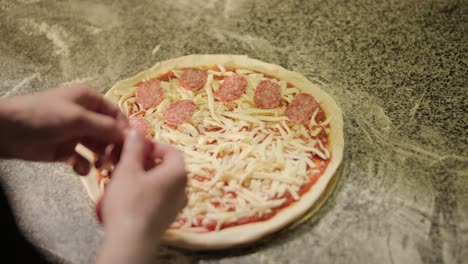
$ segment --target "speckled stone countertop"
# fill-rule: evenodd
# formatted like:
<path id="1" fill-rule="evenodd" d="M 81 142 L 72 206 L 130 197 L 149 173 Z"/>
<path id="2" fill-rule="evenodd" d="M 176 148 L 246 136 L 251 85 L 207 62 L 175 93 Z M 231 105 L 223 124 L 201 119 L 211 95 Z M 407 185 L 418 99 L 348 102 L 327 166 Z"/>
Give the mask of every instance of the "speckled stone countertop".
<path id="1" fill-rule="evenodd" d="M 222 53 L 245 54 L 301 73 L 321 85 L 338 103 L 344 111 L 346 141 L 344 174 L 331 198 L 315 217 L 292 231 L 284 233 L 272 241 L 250 249 L 210 254 L 192 254 L 163 249 L 159 258 L 164 263 L 468 263 L 468 146 L 467 141 L 468 95 L 468 5 L 466 1 L 311 1 L 241 1 L 227 0 L 187 1 L 80 1 L 18 0 L 0 2 L 0 96 L 9 96 L 39 91 L 68 81 L 86 81 L 105 91 L 120 79 L 131 76 L 161 60 L 197 53 Z M 94 218 L 91 204 L 79 181 L 65 165 L 0 161 L 0 174 L 10 194 L 20 225 L 31 240 L 41 248 L 70 263 L 88 263 L 92 261 L 100 239 L 99 228 Z"/>

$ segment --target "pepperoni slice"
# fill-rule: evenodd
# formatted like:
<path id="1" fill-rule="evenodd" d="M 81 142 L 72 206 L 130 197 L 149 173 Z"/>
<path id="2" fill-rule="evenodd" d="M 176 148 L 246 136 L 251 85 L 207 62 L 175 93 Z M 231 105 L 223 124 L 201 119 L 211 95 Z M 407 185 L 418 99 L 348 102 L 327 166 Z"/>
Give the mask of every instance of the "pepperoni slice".
<path id="1" fill-rule="evenodd" d="M 189 119 L 194 113 L 196 111 L 196 107 L 195 103 L 191 100 L 179 100 L 169 105 L 169 107 L 164 111 L 163 116 L 164 119 L 166 123 L 173 125 L 179 125 L 183 123 Z"/>
<path id="2" fill-rule="evenodd" d="M 268 80 L 263 80 L 257 85 L 254 96 L 254 101 L 260 109 L 261 108 L 266 109 L 270 109 L 278 107 L 281 105 L 281 87 L 276 83 L 272 81 Z"/>
<path id="3" fill-rule="evenodd" d="M 227 103 L 232 101 L 240 97 L 245 91 L 247 87 L 247 80 L 242 76 L 236 75 L 233 75 L 226 77 L 218 90 L 214 93 L 214 97 L 219 101 Z"/>
<path id="4" fill-rule="evenodd" d="M 203 87 L 207 80 L 208 75 L 206 71 L 204 70 L 188 68 L 184 69 L 181 75 L 179 80 L 181 87 L 185 88 L 185 89 L 194 91 L 197 90 L 201 89 Z"/>
<path id="5" fill-rule="evenodd" d="M 307 124 L 310 120 L 313 114 L 319 107 L 318 103 L 312 95 L 305 93 L 297 94 L 290 104 L 287 107 L 285 111 L 285 116 L 292 122 L 300 124 Z"/>
<path id="6" fill-rule="evenodd" d="M 144 109 L 148 109 L 154 107 L 158 105 L 163 101 L 164 97 L 164 92 L 162 88 L 159 80 L 155 79 L 150 80 L 139 83 L 136 90 L 136 99 L 137 103 L 141 105 Z"/>
<path id="7" fill-rule="evenodd" d="M 130 126 L 139 130 L 143 132 L 144 135 L 147 135 L 150 131 L 150 126 L 146 119 L 143 116 L 139 115 L 137 116 L 130 116 L 129 119 L 128 117 Z"/>

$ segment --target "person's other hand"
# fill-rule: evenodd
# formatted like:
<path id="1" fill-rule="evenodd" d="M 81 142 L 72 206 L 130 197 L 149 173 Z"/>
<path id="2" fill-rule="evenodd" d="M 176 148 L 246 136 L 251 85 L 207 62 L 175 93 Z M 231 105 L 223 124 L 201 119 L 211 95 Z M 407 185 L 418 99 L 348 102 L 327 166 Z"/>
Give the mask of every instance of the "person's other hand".
<path id="1" fill-rule="evenodd" d="M 150 263 L 154 261 L 154 256 L 161 236 L 187 202 L 185 191 L 187 180 L 186 172 L 182 153 L 169 145 L 153 143 L 145 139 L 141 133 L 135 130 L 130 130 L 125 140 L 120 160 L 113 171 L 112 178 L 96 207 L 97 214 L 104 226 L 105 234 L 104 241 L 98 256 L 98 263 Z M 161 160 L 159 164 L 148 167 L 147 160 Z"/>
<path id="2" fill-rule="evenodd" d="M 0 101 L 0 157 L 21 159 L 37 161 L 66 161 L 72 165 L 77 173 L 84 175 L 89 171 L 89 163 L 74 152 L 78 142 L 98 153 L 103 152 L 107 144 L 123 141 L 123 130 L 128 127 L 128 121 L 121 111 L 90 86 L 85 84 L 69 84 L 61 87 L 30 95 L 5 98 Z"/>

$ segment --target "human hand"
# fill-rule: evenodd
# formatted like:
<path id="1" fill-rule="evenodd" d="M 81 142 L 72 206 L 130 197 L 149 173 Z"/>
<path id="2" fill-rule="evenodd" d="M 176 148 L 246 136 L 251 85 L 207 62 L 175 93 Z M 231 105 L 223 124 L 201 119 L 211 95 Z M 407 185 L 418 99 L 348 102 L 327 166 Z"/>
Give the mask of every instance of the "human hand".
<path id="1" fill-rule="evenodd" d="M 97 153 L 102 153 L 108 144 L 123 141 L 123 130 L 129 126 L 127 120 L 123 113 L 115 106 L 103 98 L 101 94 L 88 85 L 84 84 L 69 84 L 61 87 L 30 95 L 5 98 L 0 101 L 0 157 L 9 158 L 16 158 L 37 161 L 66 161 L 71 164 L 78 173 L 84 175 L 88 173 L 89 163 L 75 152 L 75 146 L 80 143 Z"/>
<path id="2" fill-rule="evenodd" d="M 112 179 L 107 186 L 103 196 L 97 204 L 96 211 L 104 226 L 105 232 L 104 241 L 98 255 L 98 263 L 149 263 L 153 262 L 160 238 L 179 212 L 187 203 L 185 188 L 187 180 L 183 157 L 181 153 L 174 148 L 164 144 L 156 144 L 144 139 L 143 135 L 135 130 L 130 130 L 125 140 L 121 157 L 112 174 Z M 145 161 L 158 159 L 162 162 L 149 167 Z"/>

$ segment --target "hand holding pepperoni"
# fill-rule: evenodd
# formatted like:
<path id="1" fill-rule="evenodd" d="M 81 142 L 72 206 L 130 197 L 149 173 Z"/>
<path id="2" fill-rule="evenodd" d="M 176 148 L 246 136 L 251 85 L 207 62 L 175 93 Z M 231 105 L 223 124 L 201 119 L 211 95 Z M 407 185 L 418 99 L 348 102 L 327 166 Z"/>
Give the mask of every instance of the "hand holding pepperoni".
<path id="1" fill-rule="evenodd" d="M 13 97 L 2 99 L 0 105 L 0 157 L 40 161 L 68 161 L 74 168 L 76 172 L 83 175 L 87 174 L 90 166 L 88 162 L 75 153 L 75 147 L 77 143 L 81 143 L 98 153 L 102 153 L 107 145 L 123 140 L 123 132 L 128 126 L 128 120 L 117 107 L 104 99 L 102 95 L 90 86 L 85 84 L 69 84 L 62 87 L 31 95 Z"/>
<path id="2" fill-rule="evenodd" d="M 121 157 L 113 173 L 112 180 L 107 187 L 103 197 L 97 207 L 97 212 L 104 225 L 105 231 L 104 243 L 98 255 L 98 263 L 112 263 L 122 261 L 129 263 L 151 263 L 153 257 L 162 234 L 175 218 L 178 212 L 186 205 L 187 199 L 185 192 L 185 188 L 187 180 L 183 156 L 179 151 L 165 144 L 147 144 L 142 133 L 132 129 L 125 140 Z M 147 167 L 144 161 L 149 159 L 162 159 L 161 163 L 157 166 Z"/>

